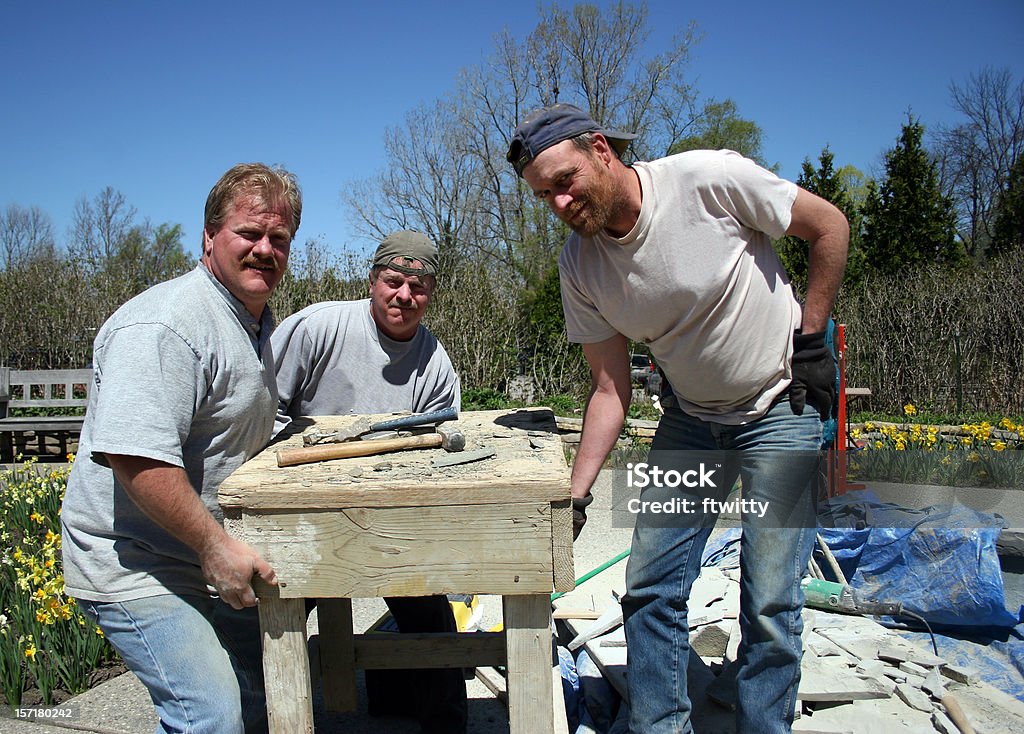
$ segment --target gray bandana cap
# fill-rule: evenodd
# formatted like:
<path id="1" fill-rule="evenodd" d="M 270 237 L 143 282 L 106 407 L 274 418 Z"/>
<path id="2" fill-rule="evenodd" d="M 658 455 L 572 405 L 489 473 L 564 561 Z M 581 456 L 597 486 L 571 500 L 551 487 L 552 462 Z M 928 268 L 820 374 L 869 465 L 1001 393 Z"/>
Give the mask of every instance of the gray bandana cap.
<path id="1" fill-rule="evenodd" d="M 601 133 L 621 157 L 631 142 L 636 138 L 636 134 L 603 128 L 586 113 L 573 105 L 560 103 L 531 112 L 516 128 L 506 157 L 521 178 L 524 169 L 532 160 L 544 150 L 561 142 L 589 132 Z"/>
<path id="2" fill-rule="evenodd" d="M 439 253 L 433 242 L 424 234 L 410 230 L 402 230 L 388 235 L 377 248 L 373 260 L 373 267 L 384 266 L 407 275 L 437 275 L 438 269 Z M 417 268 L 411 267 L 412 261 L 420 261 L 422 267 Z"/>

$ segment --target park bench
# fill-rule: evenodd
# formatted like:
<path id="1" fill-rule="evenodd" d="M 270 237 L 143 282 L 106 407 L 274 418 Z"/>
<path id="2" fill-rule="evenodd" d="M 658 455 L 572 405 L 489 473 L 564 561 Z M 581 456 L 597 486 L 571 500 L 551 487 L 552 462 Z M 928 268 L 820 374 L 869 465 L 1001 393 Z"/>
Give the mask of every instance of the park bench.
<path id="1" fill-rule="evenodd" d="M 31 433 L 36 437 L 40 450 L 44 449 L 45 436 L 54 435 L 60 443 L 61 456 L 67 453 L 68 437 L 81 432 L 93 376 L 92 369 L 54 370 L 14 370 L 8 367 L 0 367 L 0 461 L 13 461 L 17 435 Z M 10 415 L 12 409 L 36 409 L 40 408 L 59 409 L 80 414 L 19 416 Z"/>

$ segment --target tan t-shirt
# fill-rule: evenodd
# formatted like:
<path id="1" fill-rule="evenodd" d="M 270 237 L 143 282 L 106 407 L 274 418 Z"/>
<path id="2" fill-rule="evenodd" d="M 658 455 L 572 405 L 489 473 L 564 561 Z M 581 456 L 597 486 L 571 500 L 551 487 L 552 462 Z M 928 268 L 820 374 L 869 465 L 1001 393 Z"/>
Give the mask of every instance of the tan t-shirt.
<path id="1" fill-rule="evenodd" d="M 635 341 L 645 343 L 670 382 L 683 410 L 696 417 L 728 424 L 742 424 L 761 416 L 791 381 L 792 332 L 801 325 L 801 309 L 771 242 L 787 230 L 798 187 L 732 151 L 693 151 L 635 165 L 644 195 L 640 215 L 634 229 L 620 240 L 603 233 L 591 239 L 571 234 L 559 259 L 563 303 L 570 342 L 600 342 L 619 333 Z"/>

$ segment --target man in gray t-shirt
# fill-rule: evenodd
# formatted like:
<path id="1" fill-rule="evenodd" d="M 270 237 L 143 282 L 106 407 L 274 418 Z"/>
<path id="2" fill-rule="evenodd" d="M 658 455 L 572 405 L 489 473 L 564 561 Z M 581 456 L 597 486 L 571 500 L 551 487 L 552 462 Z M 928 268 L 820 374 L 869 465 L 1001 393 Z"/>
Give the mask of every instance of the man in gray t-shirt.
<path id="1" fill-rule="evenodd" d="M 94 381 L 80 442 L 62 509 L 64 575 L 67 592 L 75 597 L 146 686 L 165 731 L 218 733 L 266 730 L 267 724 L 263 689 L 261 643 L 252 576 L 276 584 L 275 571 L 252 548 L 225 533 L 216 494 L 221 481 L 270 441 L 278 403 L 269 340 L 274 321 L 266 304 L 286 269 L 290 246 L 301 219 L 301 195 L 293 174 L 259 164 L 241 164 L 226 172 L 210 192 L 205 209 L 202 262 L 192 272 L 149 289 L 120 307 L 98 331 L 93 349 Z"/>
<path id="2" fill-rule="evenodd" d="M 443 346 L 421 323 L 435 288 L 440 256 L 434 244 L 422 233 L 401 230 L 386 237 L 376 250 L 369 276 L 369 299 L 314 304 L 283 320 L 271 339 L 280 400 L 276 430 L 281 431 L 292 419 L 302 416 L 401 411 L 426 412 L 460 405 L 460 381 Z M 404 671 L 397 678 L 375 671 L 366 672 L 371 709 L 385 713 L 387 704 L 378 707 L 375 692 L 383 687 L 405 690 L 424 732 L 465 732 L 467 716 L 466 688 L 460 669 Z M 456 632 L 452 611 L 445 596 L 385 599 L 401 632 Z M 384 687 L 373 683 L 382 679 L 391 679 Z M 387 696 L 397 704 L 402 698 Z"/>
<path id="3" fill-rule="evenodd" d="M 627 166 L 619 158 L 636 135 L 608 130 L 573 105 L 557 104 L 531 113 L 516 128 L 507 157 L 527 184 L 572 230 L 558 261 L 568 338 L 581 344 L 593 378 L 571 482 L 575 532 L 582 530 L 591 487 L 620 431 L 631 396 L 628 339 L 647 344 L 672 388 L 645 467 L 700 478 L 700 488 L 642 476 L 648 515 L 638 509 L 622 605 L 628 652 L 630 731 L 653 734 L 691 730 L 687 688 L 688 596 L 722 499 L 741 475 L 744 507 L 741 554 L 740 645 L 736 668 L 718 679 L 736 703 L 737 732 L 789 732 L 793 720 L 801 654 L 801 581 L 815 537 L 814 504 L 822 426 L 834 396 L 835 364 L 825 344 L 825 331 L 845 264 L 849 225 L 836 207 L 731 151 L 693 151 Z M 798 303 L 771 243 L 786 233 L 811 243 L 806 302 Z M 685 508 L 707 508 L 705 519 Z M 664 507 L 683 508 L 675 518 Z"/>

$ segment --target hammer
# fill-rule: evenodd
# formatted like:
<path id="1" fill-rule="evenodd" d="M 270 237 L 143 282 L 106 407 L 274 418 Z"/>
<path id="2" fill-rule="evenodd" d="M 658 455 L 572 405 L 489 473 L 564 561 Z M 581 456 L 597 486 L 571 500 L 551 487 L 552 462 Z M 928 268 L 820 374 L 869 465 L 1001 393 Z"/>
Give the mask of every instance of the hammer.
<path id="1" fill-rule="evenodd" d="M 278 467 L 285 467 L 335 459 L 374 455 L 411 449 L 432 448 L 443 448 L 451 453 L 463 450 L 465 446 L 465 436 L 457 429 L 448 427 L 438 426 L 433 433 L 398 438 L 323 444 L 299 448 L 281 449 L 276 452 Z"/>

